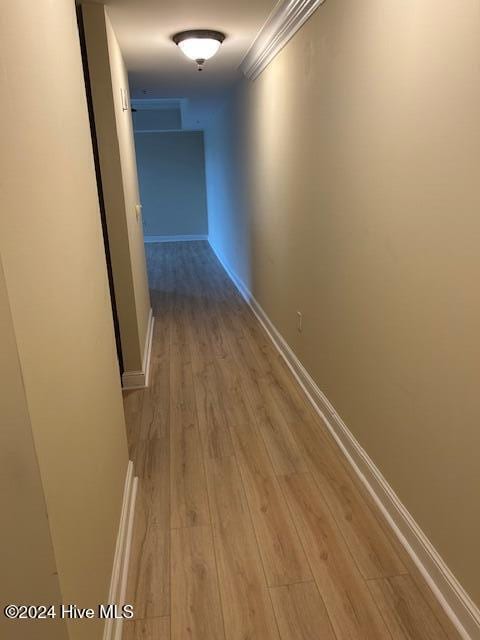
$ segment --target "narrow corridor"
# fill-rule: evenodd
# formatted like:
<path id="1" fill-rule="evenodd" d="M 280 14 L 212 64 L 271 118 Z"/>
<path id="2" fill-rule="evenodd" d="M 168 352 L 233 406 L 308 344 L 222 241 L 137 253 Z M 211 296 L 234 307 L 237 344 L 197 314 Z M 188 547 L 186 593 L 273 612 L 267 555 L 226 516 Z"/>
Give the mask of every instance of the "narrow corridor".
<path id="1" fill-rule="evenodd" d="M 147 244 L 147 260 L 155 319 L 150 388 L 125 394 L 130 451 L 139 480 L 139 487 L 127 601 L 134 605 L 136 621 L 125 624 L 125 640 L 255 640 L 357 640 L 396 639 L 441 640 L 459 638 L 402 548 L 388 530 L 325 427 L 254 316 L 229 279 L 206 242 Z"/>

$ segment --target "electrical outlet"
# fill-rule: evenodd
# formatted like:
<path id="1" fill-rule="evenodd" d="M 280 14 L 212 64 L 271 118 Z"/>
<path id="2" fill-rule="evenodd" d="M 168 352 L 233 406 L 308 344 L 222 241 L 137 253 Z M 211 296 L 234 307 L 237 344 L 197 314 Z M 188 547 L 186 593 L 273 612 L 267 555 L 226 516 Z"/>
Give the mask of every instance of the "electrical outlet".
<path id="1" fill-rule="evenodd" d="M 297 318 L 297 330 L 298 332 L 302 332 L 303 328 L 303 316 L 302 312 L 298 311 L 296 312 Z"/>

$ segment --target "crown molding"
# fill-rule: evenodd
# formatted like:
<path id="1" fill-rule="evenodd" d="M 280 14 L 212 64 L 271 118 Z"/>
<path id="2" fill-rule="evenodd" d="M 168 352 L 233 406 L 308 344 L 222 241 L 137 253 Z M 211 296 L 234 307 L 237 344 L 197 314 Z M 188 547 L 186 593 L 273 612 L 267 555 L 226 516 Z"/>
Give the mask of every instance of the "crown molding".
<path id="1" fill-rule="evenodd" d="M 258 34 L 239 67 L 247 78 L 255 80 L 277 54 L 287 43 L 321 4 L 325 0 L 280 0 L 277 4 Z"/>

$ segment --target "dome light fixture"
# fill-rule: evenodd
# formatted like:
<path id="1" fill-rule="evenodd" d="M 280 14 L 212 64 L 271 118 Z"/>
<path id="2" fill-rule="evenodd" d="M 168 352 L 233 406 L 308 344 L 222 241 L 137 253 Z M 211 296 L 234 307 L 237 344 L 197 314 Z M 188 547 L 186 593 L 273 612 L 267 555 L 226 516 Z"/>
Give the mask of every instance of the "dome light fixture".
<path id="1" fill-rule="evenodd" d="M 217 52 L 225 38 L 225 34 L 221 32 L 213 30 L 197 29 L 180 32 L 174 35 L 173 40 L 179 47 L 187 58 L 196 61 L 198 71 L 202 71 L 205 61 L 213 57 Z"/>

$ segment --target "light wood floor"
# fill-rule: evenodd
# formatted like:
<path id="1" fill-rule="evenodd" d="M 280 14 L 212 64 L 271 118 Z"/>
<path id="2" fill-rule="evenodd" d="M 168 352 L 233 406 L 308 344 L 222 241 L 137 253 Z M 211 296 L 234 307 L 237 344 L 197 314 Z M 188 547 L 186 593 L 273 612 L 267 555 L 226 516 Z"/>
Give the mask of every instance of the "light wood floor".
<path id="1" fill-rule="evenodd" d="M 378 513 L 294 379 L 205 242 L 147 244 L 147 257 L 155 323 L 150 389 L 124 394 L 131 454 L 140 480 L 127 600 L 135 606 L 136 621 L 126 623 L 124 640 L 445 640 L 459 637 Z"/>

